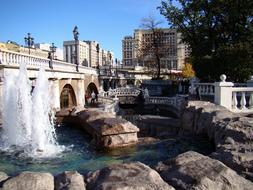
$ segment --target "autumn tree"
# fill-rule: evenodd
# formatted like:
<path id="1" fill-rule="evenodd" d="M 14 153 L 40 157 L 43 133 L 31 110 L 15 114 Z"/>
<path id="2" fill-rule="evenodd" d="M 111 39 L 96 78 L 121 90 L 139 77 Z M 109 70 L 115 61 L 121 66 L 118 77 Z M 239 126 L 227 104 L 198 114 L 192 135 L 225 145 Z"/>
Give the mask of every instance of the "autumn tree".
<path id="1" fill-rule="evenodd" d="M 191 78 L 195 76 L 195 71 L 194 71 L 191 63 L 188 63 L 186 62 L 183 68 L 182 73 L 183 77 L 186 78 Z"/>
<path id="2" fill-rule="evenodd" d="M 163 0 L 159 8 L 162 15 L 166 17 L 170 25 L 182 33 L 183 41 L 190 45 L 192 61 L 197 77 L 209 81 L 218 80 L 221 74 L 226 74 L 229 80 L 237 82 L 247 80 L 253 73 L 253 0 L 247 0 L 242 1 L 236 0 L 197 0 L 179 0 L 175 1 L 169 0 Z"/>
<path id="3" fill-rule="evenodd" d="M 156 79 L 160 79 L 161 71 L 161 58 L 167 57 L 168 53 L 168 47 L 169 49 L 168 43 L 165 43 L 164 38 L 164 33 L 162 29 L 158 28 L 158 27 L 161 23 L 160 21 L 156 21 L 154 17 L 150 16 L 147 18 L 142 19 L 141 24 L 141 28 L 142 28 L 148 32 L 149 36 L 147 37 L 141 38 L 141 40 L 137 41 L 138 57 L 138 61 L 140 62 L 144 62 L 145 65 L 149 67 L 150 70 L 154 69 L 155 72 L 151 72 L 156 75 L 155 76 L 154 78 Z"/>

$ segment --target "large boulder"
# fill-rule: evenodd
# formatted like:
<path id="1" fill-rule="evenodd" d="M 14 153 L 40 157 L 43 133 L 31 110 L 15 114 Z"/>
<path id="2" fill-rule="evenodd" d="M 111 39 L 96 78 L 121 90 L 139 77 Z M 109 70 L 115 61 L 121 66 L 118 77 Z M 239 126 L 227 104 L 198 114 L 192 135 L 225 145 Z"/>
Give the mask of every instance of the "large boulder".
<path id="1" fill-rule="evenodd" d="M 8 180 L 3 184 L 3 186 L 2 190 L 54 190 L 54 178 L 50 173 L 46 173 L 28 172 L 23 172 L 19 174 L 19 175 Z"/>
<path id="2" fill-rule="evenodd" d="M 105 112 L 95 108 L 88 108 L 90 109 L 83 110 L 77 113 L 78 118 L 82 119 L 83 121 L 90 122 L 94 121 L 98 119 L 105 118 L 112 118 L 116 116 L 110 113 Z"/>
<path id="3" fill-rule="evenodd" d="M 88 109 L 78 113 L 77 116 L 83 123 L 83 128 L 89 133 L 93 136 L 93 141 L 97 148 L 109 149 L 121 147 L 129 145 L 136 144 L 138 141 L 137 133 L 139 130 L 136 126 L 124 119 L 119 118 L 115 118 L 115 116 L 111 114 L 95 109 Z"/>
<path id="4" fill-rule="evenodd" d="M 55 177 L 55 190 L 86 190 L 84 181 L 83 176 L 76 171 L 66 171 L 60 174 Z"/>
<path id="5" fill-rule="evenodd" d="M 224 107 L 218 106 L 209 102 L 195 101 L 190 101 L 188 105 L 182 114 L 181 131 L 182 134 L 189 133 L 199 135 L 203 135 L 207 136 L 210 140 L 214 142 L 216 150 L 210 157 L 217 159 L 221 161 L 234 170 L 245 176 L 249 179 L 253 181 L 253 118 L 247 117 L 231 112 Z"/>
<path id="6" fill-rule="evenodd" d="M 0 183 L 5 180 L 8 179 L 9 176 L 5 173 L 4 172 L 0 172 Z"/>
<path id="7" fill-rule="evenodd" d="M 134 163 L 124 164 L 113 165 L 94 172 L 87 175 L 87 189 L 106 190 L 112 189 L 115 190 L 170 190 L 175 189 L 169 185 L 164 182 L 156 171 L 145 165 L 139 162 Z"/>
<path id="8" fill-rule="evenodd" d="M 189 190 L 187 189 L 204 190 L 249 190 L 253 189 L 253 183 L 240 176 L 234 171 L 229 168 L 219 161 L 200 154 L 192 151 L 187 152 L 179 155 L 175 158 L 159 163 L 156 169 L 160 174 L 165 181 L 173 186 L 178 189 L 182 189 Z"/>

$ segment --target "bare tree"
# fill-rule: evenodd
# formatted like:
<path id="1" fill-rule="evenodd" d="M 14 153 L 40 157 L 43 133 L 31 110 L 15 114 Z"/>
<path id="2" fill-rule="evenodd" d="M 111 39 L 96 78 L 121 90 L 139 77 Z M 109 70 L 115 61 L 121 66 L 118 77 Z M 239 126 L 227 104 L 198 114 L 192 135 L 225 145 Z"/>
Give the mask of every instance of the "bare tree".
<path id="1" fill-rule="evenodd" d="M 156 21 L 154 17 L 152 16 L 147 17 L 149 18 L 143 18 L 141 21 L 141 28 L 146 29 L 149 35 L 146 37 L 142 37 L 140 41 L 137 41 L 138 47 L 137 46 L 138 52 L 138 61 L 141 61 L 152 70 L 156 71 L 155 74 L 155 79 L 160 79 L 161 69 L 161 58 L 165 57 L 168 53 L 168 43 L 166 43 L 165 39 L 164 41 L 165 37 L 163 30 L 157 27 L 163 22 L 159 21 Z"/>

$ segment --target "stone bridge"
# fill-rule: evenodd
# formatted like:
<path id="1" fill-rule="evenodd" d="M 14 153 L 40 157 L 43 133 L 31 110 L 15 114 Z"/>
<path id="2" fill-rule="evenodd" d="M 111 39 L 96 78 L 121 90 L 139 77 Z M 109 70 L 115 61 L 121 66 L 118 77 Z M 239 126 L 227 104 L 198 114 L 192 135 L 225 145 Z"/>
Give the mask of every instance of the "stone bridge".
<path id="1" fill-rule="evenodd" d="M 145 97 L 145 108 L 148 109 L 148 107 L 154 110 L 154 112 L 157 111 L 159 111 L 155 109 L 164 110 L 170 113 L 169 115 L 171 115 L 176 118 L 179 118 L 182 110 L 182 108 L 184 108 L 186 101 L 187 96 L 182 96 L 176 95 L 178 96 L 170 97 L 157 97 L 151 96 Z"/>
<path id="2" fill-rule="evenodd" d="M 156 109 L 163 109 L 169 112 L 173 115 L 178 118 L 180 116 L 181 110 L 184 106 L 186 101 L 187 96 L 182 95 L 178 95 L 173 97 L 167 97 L 149 96 L 147 91 L 149 91 L 147 89 L 143 90 L 138 88 L 132 87 L 120 87 L 122 88 L 110 89 L 109 91 L 105 92 L 104 91 L 100 92 L 99 97 L 102 100 L 108 101 L 109 100 L 113 101 L 115 97 L 119 99 L 119 103 L 124 104 L 136 104 L 141 103 L 141 97 L 144 104 L 145 108 Z"/>
<path id="3" fill-rule="evenodd" d="M 98 93 L 99 86 L 98 71 L 92 68 L 65 62 L 57 60 L 52 60 L 31 55 L 14 52 L 7 50 L 0 49 L 0 94 L 1 102 L 2 104 L 3 88 L 3 82 L 6 76 L 12 74 L 17 75 L 19 71 L 19 67 L 21 63 L 25 63 L 27 67 L 27 74 L 33 85 L 36 85 L 36 79 L 40 68 L 44 68 L 48 77 L 51 90 L 52 94 L 52 98 L 54 101 L 52 105 L 54 109 L 58 110 L 62 108 L 66 108 L 76 106 L 84 106 L 85 102 L 85 97 L 90 95 L 92 91 Z"/>
<path id="4" fill-rule="evenodd" d="M 119 103 L 122 104 L 137 104 L 138 98 L 141 92 L 141 89 L 133 87 L 119 87 L 121 88 L 111 89 L 110 89 L 106 92 L 103 91 L 99 93 L 100 98 L 115 98 L 115 97 L 119 99 Z"/>

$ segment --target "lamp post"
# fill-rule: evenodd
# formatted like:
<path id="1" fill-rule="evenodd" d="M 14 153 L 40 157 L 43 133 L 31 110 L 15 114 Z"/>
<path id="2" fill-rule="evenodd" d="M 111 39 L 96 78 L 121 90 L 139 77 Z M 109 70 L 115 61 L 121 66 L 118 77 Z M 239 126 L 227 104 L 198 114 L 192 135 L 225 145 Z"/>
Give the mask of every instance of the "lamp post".
<path id="1" fill-rule="evenodd" d="M 113 54 L 109 53 L 109 57 L 110 61 L 109 66 L 109 73 L 111 77 L 112 72 L 111 74 L 111 69 L 112 59 L 112 55 Z"/>
<path id="2" fill-rule="evenodd" d="M 27 33 L 27 37 L 24 38 L 25 42 L 28 47 L 29 51 L 29 56 L 30 54 L 30 49 L 34 44 L 34 38 L 30 36 L 32 35 L 29 33 Z"/>
<path id="3" fill-rule="evenodd" d="M 77 53 L 77 43 L 79 39 L 78 40 L 79 36 L 78 28 L 79 27 L 75 26 L 73 32 L 73 34 L 75 42 L 75 47 L 74 58 L 74 62 L 76 65 L 76 71 L 79 72 L 79 68 L 78 67 L 79 65 Z"/>
<path id="4" fill-rule="evenodd" d="M 97 67 L 99 70 L 99 53 L 100 49 L 99 44 L 96 45 L 97 57 Z"/>
<path id="5" fill-rule="evenodd" d="M 51 46 L 50 45 L 50 50 L 48 58 L 50 59 L 49 63 L 49 67 L 52 69 L 53 69 L 53 65 L 54 53 L 56 52 L 56 48 L 57 48 L 54 44 L 53 42 Z"/>

